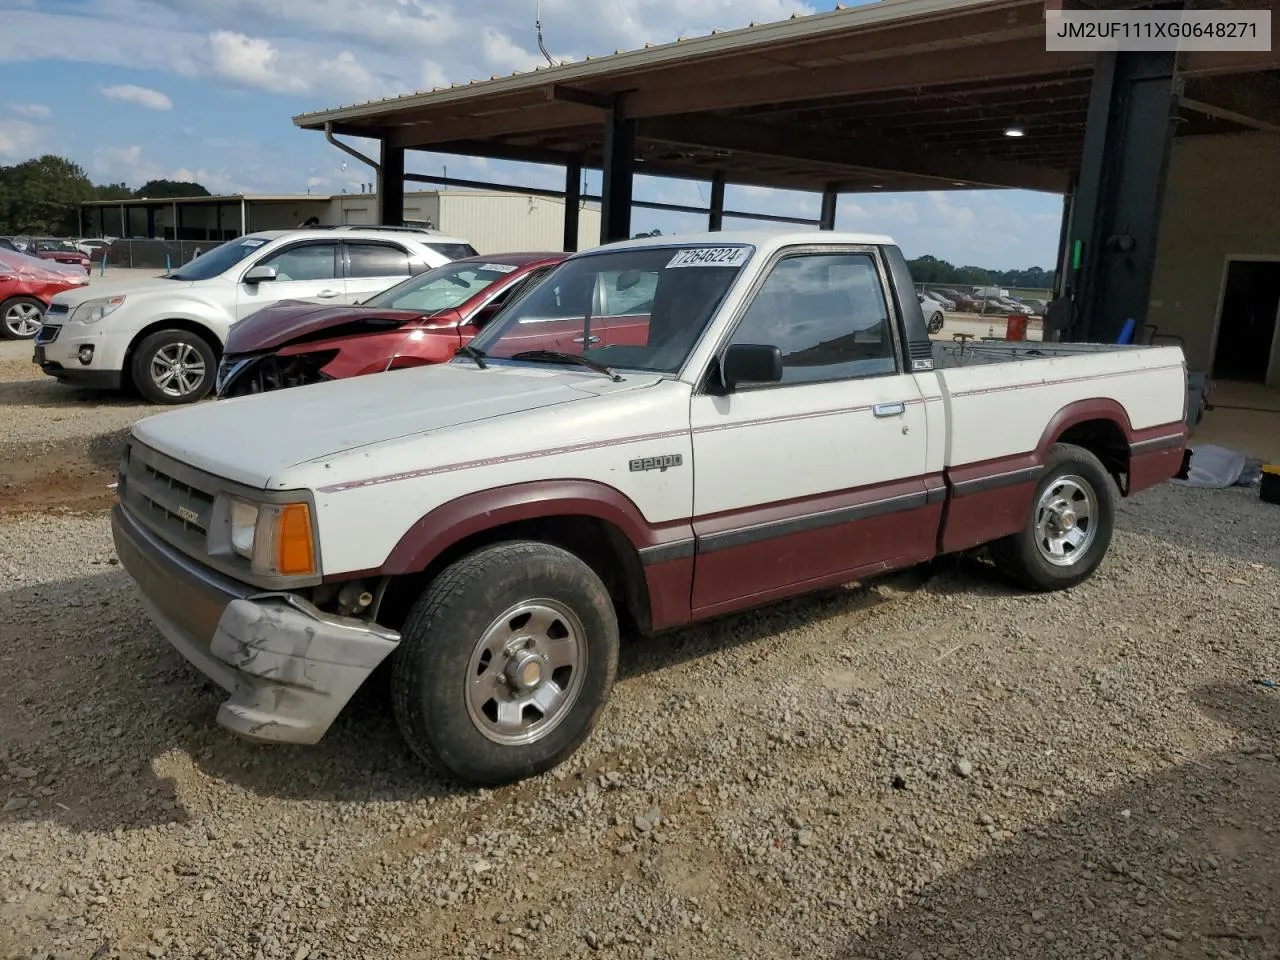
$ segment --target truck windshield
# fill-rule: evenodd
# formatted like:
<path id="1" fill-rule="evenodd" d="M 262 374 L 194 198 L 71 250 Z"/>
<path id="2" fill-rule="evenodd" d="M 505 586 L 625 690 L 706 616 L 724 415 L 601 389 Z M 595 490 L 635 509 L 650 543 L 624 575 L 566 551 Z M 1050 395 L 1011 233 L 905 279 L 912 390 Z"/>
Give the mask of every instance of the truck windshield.
<path id="1" fill-rule="evenodd" d="M 574 354 L 611 368 L 673 373 L 683 366 L 724 297 L 755 249 L 748 245 L 642 247 L 574 257 L 553 270 L 504 310 L 470 345 L 489 359 L 556 363 L 555 354 Z"/>
<path id="2" fill-rule="evenodd" d="M 225 242 L 212 248 L 165 275 L 169 279 L 184 281 L 206 280 L 219 275 L 264 246 L 271 238 L 250 235 Z"/>
<path id="3" fill-rule="evenodd" d="M 364 301 L 364 306 L 388 309 L 420 311 L 424 314 L 436 313 L 459 306 L 497 281 L 515 272 L 519 267 L 508 264 L 469 261 L 450 263 L 404 281 Z"/>

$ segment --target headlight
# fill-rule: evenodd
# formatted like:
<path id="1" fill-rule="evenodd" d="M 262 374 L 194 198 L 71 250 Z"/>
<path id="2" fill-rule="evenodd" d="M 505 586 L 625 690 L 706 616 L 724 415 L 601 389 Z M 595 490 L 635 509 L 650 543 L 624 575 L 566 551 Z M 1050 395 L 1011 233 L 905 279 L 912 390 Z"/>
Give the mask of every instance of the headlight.
<path id="1" fill-rule="evenodd" d="M 265 576 L 309 576 L 317 573 L 313 527 L 309 504 L 302 502 L 275 504 L 255 504 L 233 498 L 229 505 L 230 546 L 235 553 L 250 560 L 253 573 Z"/>
<path id="2" fill-rule="evenodd" d="M 82 303 L 76 307 L 70 318 L 70 322 L 78 322 L 88 324 L 96 323 L 117 309 L 125 300 L 125 295 L 111 297 L 91 299 Z"/>

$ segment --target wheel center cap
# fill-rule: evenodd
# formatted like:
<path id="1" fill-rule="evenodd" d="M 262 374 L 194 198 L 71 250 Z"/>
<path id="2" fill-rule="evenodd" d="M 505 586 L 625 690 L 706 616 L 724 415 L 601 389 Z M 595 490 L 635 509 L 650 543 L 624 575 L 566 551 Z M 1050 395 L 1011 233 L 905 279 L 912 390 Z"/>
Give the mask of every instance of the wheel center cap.
<path id="1" fill-rule="evenodd" d="M 1076 525 L 1076 518 L 1073 512 L 1069 511 L 1065 511 L 1061 517 L 1061 525 L 1064 531 L 1072 530 Z"/>
<path id="2" fill-rule="evenodd" d="M 511 658 L 505 670 L 506 678 L 513 688 L 525 691 L 534 689 L 542 682 L 545 671 L 545 660 L 537 653 L 525 650 Z"/>

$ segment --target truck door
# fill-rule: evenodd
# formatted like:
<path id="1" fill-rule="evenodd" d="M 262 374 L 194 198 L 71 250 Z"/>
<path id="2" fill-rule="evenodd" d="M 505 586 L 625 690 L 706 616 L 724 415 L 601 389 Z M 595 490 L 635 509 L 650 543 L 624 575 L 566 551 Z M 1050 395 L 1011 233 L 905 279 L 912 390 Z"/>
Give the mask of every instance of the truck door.
<path id="1" fill-rule="evenodd" d="M 776 345 L 781 351 L 784 369 L 782 383 L 742 387 L 723 397 L 699 390 L 690 403 L 694 459 L 694 528 L 697 541 L 692 605 L 698 617 L 921 561 L 933 554 L 942 499 L 926 481 L 926 406 L 914 378 L 906 372 L 894 314 L 886 295 L 887 273 L 874 247 L 827 247 L 815 252 L 784 253 L 773 265 L 727 342 Z"/>

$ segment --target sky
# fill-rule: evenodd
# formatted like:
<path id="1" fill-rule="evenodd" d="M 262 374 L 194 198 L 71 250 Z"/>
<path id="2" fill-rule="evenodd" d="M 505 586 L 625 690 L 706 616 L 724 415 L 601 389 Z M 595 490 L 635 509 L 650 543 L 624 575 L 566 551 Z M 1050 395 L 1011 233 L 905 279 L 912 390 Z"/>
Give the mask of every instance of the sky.
<path id="1" fill-rule="evenodd" d="M 293 127 L 295 114 L 525 70 L 543 62 L 533 33 L 537 0 L 123 0 L 0 0 L 0 166 L 53 152 L 78 162 L 96 183 L 125 182 L 135 188 L 153 177 L 197 181 L 215 193 L 357 193 L 373 174 L 326 142 L 322 134 Z M 1054 259 L 1061 212 L 1060 196 L 1022 191 L 941 192 L 842 196 L 836 228 L 890 234 L 910 259 L 927 253 L 952 262 L 998 269 L 1049 268 Z M 557 60 L 582 58 L 833 8 L 789 0 L 541 0 L 545 42 Z M 563 174 L 554 168 L 409 152 L 407 171 L 493 181 L 562 188 Z M 818 218 L 819 198 L 814 194 L 729 186 L 725 201 L 730 208 Z M 636 199 L 706 206 L 709 184 L 638 177 Z M 705 216 L 635 210 L 632 229 L 673 233 L 705 230 Z M 373 142 L 351 139 L 352 144 L 373 155 Z M 599 192 L 599 173 L 591 172 L 587 189 Z M 726 220 L 725 227 L 750 225 Z"/>

